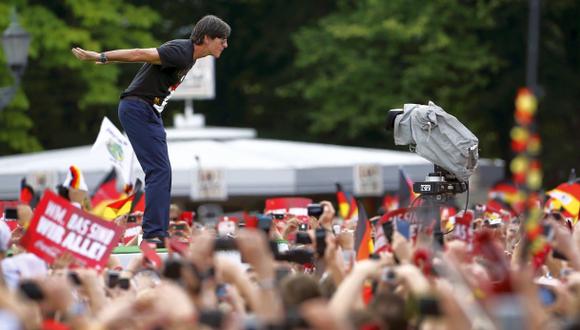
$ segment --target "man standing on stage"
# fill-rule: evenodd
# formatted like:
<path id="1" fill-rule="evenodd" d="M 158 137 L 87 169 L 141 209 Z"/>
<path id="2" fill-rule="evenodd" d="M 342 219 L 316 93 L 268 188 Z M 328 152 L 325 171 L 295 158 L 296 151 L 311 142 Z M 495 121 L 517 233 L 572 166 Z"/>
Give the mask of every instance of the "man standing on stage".
<path id="1" fill-rule="evenodd" d="M 169 161 L 165 131 L 161 117 L 162 112 L 173 92 L 180 84 L 197 59 L 210 55 L 219 58 L 223 50 L 228 46 L 227 42 L 231 29 L 228 24 L 216 16 L 208 15 L 199 20 L 194 27 L 189 39 L 170 40 L 157 48 L 123 49 L 101 52 L 89 51 L 76 47 L 71 50 L 79 60 L 94 61 L 98 64 L 106 64 L 112 62 L 144 62 L 128 88 L 122 94 L 118 109 L 119 118 L 145 174 L 146 207 L 143 220 L 143 238 L 162 247 L 168 228 L 171 181 L 171 166 Z"/>

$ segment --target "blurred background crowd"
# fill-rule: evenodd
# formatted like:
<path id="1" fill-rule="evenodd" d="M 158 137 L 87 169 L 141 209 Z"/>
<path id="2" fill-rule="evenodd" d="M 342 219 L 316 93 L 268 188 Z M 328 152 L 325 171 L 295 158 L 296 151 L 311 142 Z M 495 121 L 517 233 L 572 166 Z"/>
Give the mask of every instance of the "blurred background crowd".
<path id="1" fill-rule="evenodd" d="M 542 204 L 541 220 L 536 228 L 526 221 L 525 211 L 511 201 L 509 184 L 500 182 L 490 194 L 486 204 L 477 204 L 465 209 L 449 203 L 430 204 L 404 186 L 395 196 L 388 196 L 378 211 L 367 214 L 364 204 L 339 187 L 335 200 L 314 202 L 306 198 L 271 198 L 261 212 L 201 218 L 175 204 L 171 205 L 169 233 L 164 249 L 145 248 L 140 238 L 141 212 L 138 199 L 124 198 L 109 204 L 109 212 L 123 211 L 110 219 L 124 232 L 103 268 L 82 267 L 74 253 L 63 252 L 49 264 L 21 246 L 22 237 L 38 217 L 34 209 L 33 190 L 24 188 L 19 203 L 5 206 L 0 228 L 1 268 L 0 323 L 3 329 L 393 329 L 575 329 L 579 326 L 580 294 L 580 231 L 577 227 L 578 212 L 572 212 L 559 200 L 550 196 L 537 202 Z M 62 197 L 82 211 L 92 211 L 88 192 L 73 179 L 67 181 L 57 189 Z M 578 190 L 580 183 L 573 178 L 557 187 L 556 191 Z M 426 210 L 437 210 L 434 219 Z"/>
<path id="2" fill-rule="evenodd" d="M 212 208 L 196 209 L 181 197 L 170 209 L 169 237 L 159 246 L 144 245 L 140 236 L 144 206 L 143 187 L 138 180 L 120 189 L 112 174 L 90 190 L 77 166 L 58 169 L 68 177 L 58 186 L 45 187 L 57 192 L 63 203 L 114 226 L 121 236 L 104 256 L 104 267 L 87 267 L 72 250 L 48 258 L 30 249 L 30 238 L 44 212 L 43 194 L 22 180 L 19 197 L 0 202 L 0 268 L 0 329 L 545 329 L 580 329 L 580 184 L 572 168 L 578 168 L 580 55 L 578 46 L 580 2 L 571 0 L 531 1 L 494 0 L 378 1 L 303 1 L 281 2 L 261 0 L 212 1 L 82 0 L 52 1 L 14 0 L 0 3 L 0 29 L 5 30 L 0 76 L 0 155 L 12 155 L 93 143 L 104 116 L 114 118 L 120 91 L 127 85 L 138 66 L 85 66 L 70 56 L 70 48 L 78 45 L 92 49 L 156 47 L 164 40 L 188 37 L 192 22 L 209 13 L 225 18 L 232 28 L 228 52 L 215 67 L 215 101 L 196 101 L 195 109 L 211 125 L 254 127 L 262 137 L 380 148 L 393 148 L 392 134 L 384 131 L 386 110 L 407 103 L 425 103 L 430 99 L 463 121 L 478 138 L 481 157 L 511 160 L 501 183 L 488 182 L 488 199 L 459 205 L 453 198 L 434 200 L 413 192 L 413 184 L 401 169 L 399 190 L 379 198 L 358 200 L 338 185 L 335 196 L 282 197 L 265 200 L 242 197 L 235 202 L 249 207 L 234 213 Z M 33 158 L 5 157 L 11 169 L 0 169 L 3 178 L 35 162 Z M 16 31 L 23 37 L 21 53 L 6 45 Z M 167 126 L 180 107 L 172 104 L 163 115 Z M 34 165 L 52 167 L 54 161 Z"/>

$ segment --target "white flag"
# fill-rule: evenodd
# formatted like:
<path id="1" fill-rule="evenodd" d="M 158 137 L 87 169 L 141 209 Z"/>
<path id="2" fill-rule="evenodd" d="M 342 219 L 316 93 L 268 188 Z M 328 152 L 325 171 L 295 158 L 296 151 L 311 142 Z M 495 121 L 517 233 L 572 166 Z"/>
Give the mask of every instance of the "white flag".
<path id="1" fill-rule="evenodd" d="M 125 183 L 130 184 L 133 164 L 133 159 L 134 155 L 133 150 L 127 137 L 123 135 L 107 117 L 104 117 L 100 129 L 98 136 L 90 152 L 105 158 L 120 171 Z"/>

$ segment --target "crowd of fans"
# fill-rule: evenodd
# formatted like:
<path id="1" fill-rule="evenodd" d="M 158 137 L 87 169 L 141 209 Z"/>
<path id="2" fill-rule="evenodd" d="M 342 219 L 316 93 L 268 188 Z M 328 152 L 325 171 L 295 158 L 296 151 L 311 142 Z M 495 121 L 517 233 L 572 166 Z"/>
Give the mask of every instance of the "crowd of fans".
<path id="1" fill-rule="evenodd" d="M 545 253 L 538 259 L 525 239 L 528 235 L 523 215 L 477 211 L 469 229 L 471 240 L 459 239 L 447 222 L 442 222 L 443 246 L 434 234 L 433 224 L 421 221 L 413 238 L 401 232 L 395 224 L 385 233 L 387 245 L 364 260 L 359 258 L 356 250 L 357 220 L 339 218 L 331 201 L 321 201 L 322 215 L 299 218 L 291 214 L 263 216 L 252 226 L 240 219 L 221 218 L 217 224 L 183 220 L 177 207 L 171 207 L 169 237 L 166 243 L 168 253 L 162 265 L 156 264 L 142 254 L 135 254 L 126 265 L 114 254 L 110 256 L 106 268 L 100 271 L 77 267 L 73 256 L 65 253 L 50 265 L 20 247 L 19 241 L 34 213 L 27 204 L 17 206 L 18 227 L 11 231 L 4 220 L 0 221 L 0 247 L 2 251 L 0 297 L 0 328 L 5 329 L 472 329 L 575 329 L 579 327 L 580 295 L 580 233 L 574 220 L 556 212 L 546 212 L 542 220 L 542 233 L 546 246 Z M 124 228 L 132 221 L 140 223 L 142 213 L 136 212 L 113 220 Z M 376 244 L 377 236 L 376 227 L 370 226 Z M 73 203 L 76 198 L 74 189 L 70 192 Z M 369 224 L 381 219 L 377 216 L 370 219 Z M 126 244 L 138 244 L 136 239 Z"/>

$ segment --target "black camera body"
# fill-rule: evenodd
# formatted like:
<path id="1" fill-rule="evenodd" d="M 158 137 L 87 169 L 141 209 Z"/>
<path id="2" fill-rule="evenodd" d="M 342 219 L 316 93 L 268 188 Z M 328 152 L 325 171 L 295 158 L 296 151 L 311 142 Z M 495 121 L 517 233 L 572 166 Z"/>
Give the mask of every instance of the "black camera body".
<path id="1" fill-rule="evenodd" d="M 314 259 L 314 253 L 311 249 L 305 248 L 298 248 L 281 251 L 279 248 L 279 243 L 272 239 L 269 243 L 271 250 L 275 260 L 279 261 L 283 261 L 295 263 L 300 264 L 306 264 L 313 263 Z"/>
<path id="2" fill-rule="evenodd" d="M 57 193 L 59 196 L 65 199 L 70 201 L 69 192 L 69 188 L 61 184 L 56 187 Z"/>
<path id="3" fill-rule="evenodd" d="M 234 238 L 230 237 L 216 237 L 214 243 L 214 251 L 232 251 L 237 250 L 237 245 Z"/>
<path id="4" fill-rule="evenodd" d="M 271 214 L 273 218 L 274 219 L 279 220 L 283 220 L 285 217 L 285 213 L 273 213 Z"/>
<path id="5" fill-rule="evenodd" d="M 428 195 L 451 194 L 462 193 L 467 191 L 467 182 L 435 182 L 425 181 L 423 182 L 415 182 L 413 185 L 413 191 L 416 193 Z"/>
<path id="6" fill-rule="evenodd" d="M 280 261 L 285 261 L 300 264 L 308 264 L 314 262 L 314 252 L 310 249 L 301 248 L 299 249 L 292 249 L 287 251 L 283 253 L 278 253 L 274 255 L 275 260 Z"/>
<path id="7" fill-rule="evenodd" d="M 317 228 L 315 232 L 316 248 L 317 255 L 321 258 L 323 257 L 326 249 L 326 230 L 322 228 Z"/>
<path id="8" fill-rule="evenodd" d="M 4 216 L 5 220 L 18 220 L 18 213 L 16 208 L 14 207 L 7 207 L 4 211 Z"/>
<path id="9" fill-rule="evenodd" d="M 82 282 L 77 272 L 72 271 L 67 274 L 68 278 L 71 282 L 73 284 L 76 286 L 81 286 L 82 284 Z"/>
<path id="10" fill-rule="evenodd" d="M 297 244 L 307 245 L 305 244 L 312 244 L 312 241 L 308 233 L 304 231 L 299 231 L 296 233 L 296 237 L 295 242 Z"/>
<path id="11" fill-rule="evenodd" d="M 106 281 L 108 287 L 112 289 L 113 288 L 117 286 L 120 277 L 120 273 L 117 271 L 113 271 L 111 270 L 107 272 L 107 276 Z"/>
<path id="12" fill-rule="evenodd" d="M 130 279 L 128 278 L 122 277 L 124 278 L 119 278 L 118 283 L 119 288 L 123 290 L 128 290 L 130 287 Z"/>
<path id="13" fill-rule="evenodd" d="M 45 299 L 45 294 L 43 290 L 38 283 L 32 280 L 24 280 L 19 283 L 19 289 L 22 294 L 29 299 L 34 301 L 39 302 Z"/>
<path id="14" fill-rule="evenodd" d="M 316 217 L 317 218 L 321 216 L 324 210 L 324 206 L 320 204 L 309 204 L 307 207 L 307 212 L 308 216 Z"/>
<path id="15" fill-rule="evenodd" d="M 415 182 L 413 185 L 413 192 L 424 195 L 452 195 L 465 192 L 468 190 L 468 183 L 464 181 L 460 181 L 450 172 L 438 165 L 434 165 L 434 172 L 429 173 L 425 181 L 421 182 Z"/>

